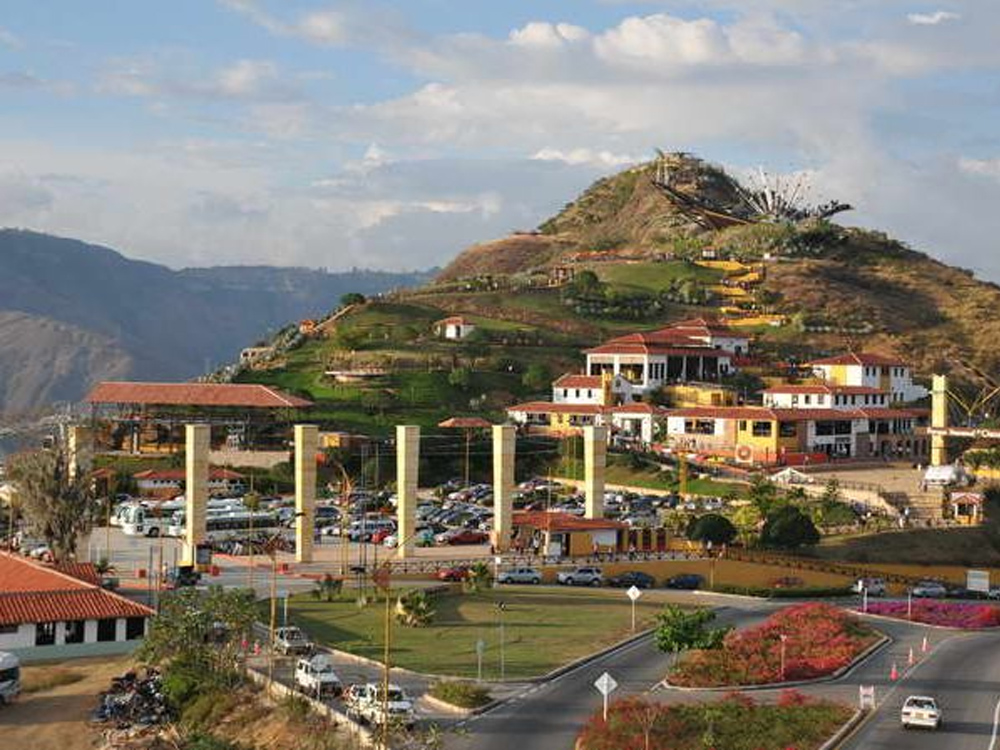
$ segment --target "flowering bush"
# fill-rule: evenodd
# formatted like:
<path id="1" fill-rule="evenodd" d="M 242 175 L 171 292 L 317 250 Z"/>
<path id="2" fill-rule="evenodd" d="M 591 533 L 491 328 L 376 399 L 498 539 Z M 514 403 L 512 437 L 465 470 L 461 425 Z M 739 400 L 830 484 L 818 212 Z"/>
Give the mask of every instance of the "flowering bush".
<path id="1" fill-rule="evenodd" d="M 871 614 L 906 619 L 925 624 L 966 629 L 975 629 L 1000 626 L 1000 608 L 991 605 L 923 600 L 913 600 L 911 614 L 908 619 L 908 605 L 905 601 L 868 602 L 867 612 Z"/>
<path id="2" fill-rule="evenodd" d="M 876 632 L 842 610 L 824 603 L 807 603 L 782 609 L 757 626 L 740 631 L 733 631 L 726 638 L 721 649 L 688 652 L 671 671 L 668 678 L 671 683 L 684 686 L 707 687 L 765 684 L 822 677 L 830 674 L 847 665 L 877 638 Z"/>
<path id="3" fill-rule="evenodd" d="M 631 698 L 613 702 L 610 706 L 606 723 L 600 710 L 591 716 L 580 735 L 578 747 L 585 750 L 683 750 L 709 748 L 716 750 L 804 750 L 817 747 L 831 736 L 850 716 L 851 710 L 841 705 L 810 700 L 798 694 L 795 699 L 774 704 L 759 704 L 745 694 L 731 693 L 721 701 L 699 704 L 667 705 Z"/>

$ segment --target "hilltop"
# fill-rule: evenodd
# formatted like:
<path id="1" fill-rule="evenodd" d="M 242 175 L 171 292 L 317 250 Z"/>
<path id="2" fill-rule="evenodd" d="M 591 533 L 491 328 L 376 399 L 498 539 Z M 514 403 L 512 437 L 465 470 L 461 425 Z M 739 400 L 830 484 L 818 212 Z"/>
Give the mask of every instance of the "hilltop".
<path id="1" fill-rule="evenodd" d="M 173 270 L 156 264 L 132 260 L 108 248 L 34 232 L 0 229 L 0 414 L 29 412 L 56 401 L 78 401 L 94 382 L 104 379 L 140 378 L 166 380 L 191 378 L 236 355 L 271 329 L 302 317 L 318 316 L 336 306 L 341 295 L 348 292 L 376 293 L 426 280 L 418 274 L 392 274 L 361 271 L 336 274 L 297 268 L 225 267 Z"/>

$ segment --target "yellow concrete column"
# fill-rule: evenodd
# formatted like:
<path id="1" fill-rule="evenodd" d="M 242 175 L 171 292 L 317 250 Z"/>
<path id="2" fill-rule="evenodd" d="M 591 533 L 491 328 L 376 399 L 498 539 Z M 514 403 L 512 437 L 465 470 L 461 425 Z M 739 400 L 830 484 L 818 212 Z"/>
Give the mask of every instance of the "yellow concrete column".
<path id="1" fill-rule="evenodd" d="M 309 563 L 313 561 L 313 546 L 315 515 L 316 483 L 316 457 L 318 446 L 318 427 L 314 425 L 295 425 L 294 430 L 295 452 L 295 503 L 296 515 L 296 562 Z"/>
<path id="2" fill-rule="evenodd" d="M 419 473 L 419 456 L 420 426 L 400 426 L 396 428 L 397 484 L 397 538 L 399 542 L 396 555 L 401 558 L 412 556 L 415 546 L 413 537 L 415 532 L 417 496 Z"/>
<path id="3" fill-rule="evenodd" d="M 603 426 L 586 426 L 584 430 L 585 486 L 585 519 L 602 519 L 604 515 L 604 496 L 607 440 L 608 436 L 608 427 Z"/>
<path id="4" fill-rule="evenodd" d="M 186 424 L 185 530 L 182 564 L 194 565 L 196 561 L 196 546 L 206 537 L 206 513 L 208 494 L 209 468 L 210 428 L 207 424 Z"/>
<path id="5" fill-rule="evenodd" d="M 512 516 L 515 470 L 516 433 L 512 425 L 494 425 L 492 429 L 493 441 L 493 484 L 494 508 L 492 542 L 497 553 L 509 550 L 512 528 Z"/>
<path id="6" fill-rule="evenodd" d="M 949 428 L 948 411 L 948 381 L 945 375 L 934 375 L 932 383 L 932 403 L 931 428 L 944 429 Z M 931 439 L 931 466 L 941 466 L 948 463 L 948 457 L 946 439 L 944 435 L 932 434 Z"/>
<path id="7" fill-rule="evenodd" d="M 68 469 L 69 475 L 74 478 L 91 470 L 93 459 L 93 437 L 89 428 L 79 425 L 73 425 L 68 428 L 67 437 L 67 447 Z"/>

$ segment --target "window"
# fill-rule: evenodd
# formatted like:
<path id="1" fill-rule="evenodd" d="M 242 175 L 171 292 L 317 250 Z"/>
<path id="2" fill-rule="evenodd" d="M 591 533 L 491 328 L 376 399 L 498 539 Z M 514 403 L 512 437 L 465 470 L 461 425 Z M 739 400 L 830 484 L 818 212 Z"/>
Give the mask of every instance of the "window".
<path id="1" fill-rule="evenodd" d="M 742 432 L 746 432 L 747 430 L 747 421 L 745 420 L 740 420 L 738 429 Z"/>
<path id="2" fill-rule="evenodd" d="M 792 395 L 791 398 L 791 403 L 793 406 L 797 406 L 799 401 L 799 399 L 797 395 Z"/>
<path id="3" fill-rule="evenodd" d="M 143 637 L 145 630 L 145 618 L 141 617 L 131 617 L 126 619 L 126 640 L 133 640 L 140 639 Z"/>
<path id="4" fill-rule="evenodd" d="M 101 642 L 116 641 L 117 620 L 112 618 L 98 620 L 97 635 L 97 641 Z"/>
<path id="5" fill-rule="evenodd" d="M 67 644 L 78 643 L 84 643 L 85 621 L 81 620 L 65 621 L 65 641 Z"/>
<path id="6" fill-rule="evenodd" d="M 578 399 L 579 399 L 580 395 L 580 389 L 576 388 L 578 389 L 575 389 L 575 398 Z"/>
<path id="7" fill-rule="evenodd" d="M 52 622 L 36 623 L 35 645 L 39 646 L 54 645 L 55 641 L 55 637 L 56 623 Z"/>
<path id="8" fill-rule="evenodd" d="M 772 433 L 772 423 L 768 421 L 753 421 L 752 433 L 754 437 L 770 437 Z"/>
<path id="9" fill-rule="evenodd" d="M 0 624 L 0 634 L 13 634 L 17 633 L 19 629 L 19 625 L 15 624 Z"/>
<path id="10" fill-rule="evenodd" d="M 779 422 L 779 437 L 795 437 L 797 434 L 797 426 L 795 422 Z"/>
<path id="11" fill-rule="evenodd" d="M 698 419 L 694 420 L 685 420 L 685 433 L 689 434 L 714 435 L 714 421 L 710 419 Z"/>
<path id="12" fill-rule="evenodd" d="M 809 405 L 811 404 L 811 396 L 807 393 L 804 397 L 804 404 Z"/>

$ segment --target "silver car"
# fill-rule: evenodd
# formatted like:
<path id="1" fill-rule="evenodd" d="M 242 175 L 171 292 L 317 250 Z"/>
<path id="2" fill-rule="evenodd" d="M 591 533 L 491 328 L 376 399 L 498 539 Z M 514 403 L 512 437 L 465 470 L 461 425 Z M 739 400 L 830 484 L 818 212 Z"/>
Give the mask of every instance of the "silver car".
<path id="1" fill-rule="evenodd" d="M 947 595 L 947 590 L 943 584 L 935 581 L 921 581 L 910 590 L 913 597 L 922 598 L 945 598 Z"/>
<path id="2" fill-rule="evenodd" d="M 541 583 L 542 577 L 540 572 L 536 569 L 529 567 L 520 567 L 507 570 L 503 570 L 499 572 L 496 579 L 498 584 L 528 584 L 537 585 Z"/>

